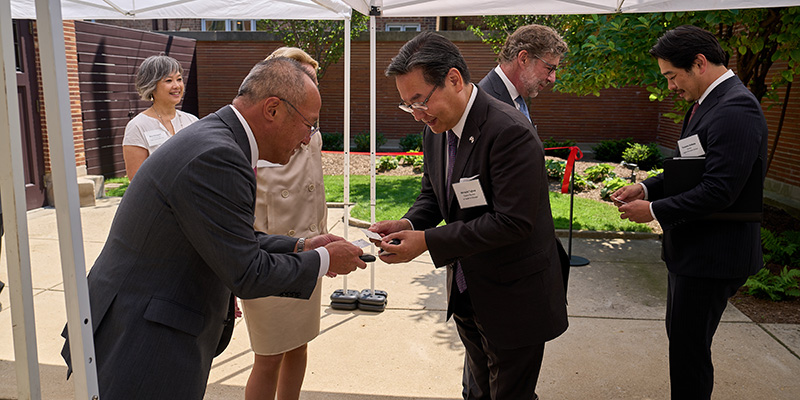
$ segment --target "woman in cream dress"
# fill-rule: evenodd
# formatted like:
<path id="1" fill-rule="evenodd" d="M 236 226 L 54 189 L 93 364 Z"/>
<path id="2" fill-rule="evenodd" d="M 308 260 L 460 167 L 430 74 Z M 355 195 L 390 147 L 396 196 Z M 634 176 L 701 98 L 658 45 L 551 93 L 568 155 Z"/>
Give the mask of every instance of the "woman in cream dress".
<path id="1" fill-rule="evenodd" d="M 320 324 L 321 278 L 309 300 L 278 297 L 241 300 L 252 348 L 255 354 L 254 365 L 247 383 L 245 394 L 245 400 L 260 400 L 277 398 L 281 400 L 298 399 L 305 373 L 307 358 L 307 343 L 319 334 Z M 313 134 L 308 145 L 297 151 L 286 165 L 273 164 L 259 159 L 257 166 L 257 187 L 254 229 L 271 234 L 281 234 L 296 237 L 309 237 L 327 233 L 327 212 L 323 182 L 321 154 L 322 144 L 321 134 Z M 272 53 L 268 58 L 282 56 L 294 59 L 308 66 L 315 76 L 318 63 L 301 49 L 283 47 Z"/>

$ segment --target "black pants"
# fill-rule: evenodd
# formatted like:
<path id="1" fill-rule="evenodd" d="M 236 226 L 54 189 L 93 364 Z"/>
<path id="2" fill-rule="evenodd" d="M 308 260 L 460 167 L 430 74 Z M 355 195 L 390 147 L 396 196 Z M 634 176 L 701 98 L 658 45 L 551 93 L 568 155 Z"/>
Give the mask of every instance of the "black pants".
<path id="1" fill-rule="evenodd" d="M 669 340 L 669 350 L 671 397 L 674 400 L 710 399 L 713 388 L 714 376 L 711 354 L 711 347 L 713 338 L 729 299 L 745 282 L 747 278 L 723 279 L 698 278 L 679 275 L 669 272 L 666 323 L 666 329 Z"/>
<path id="2" fill-rule="evenodd" d="M 474 313 L 467 291 L 459 294 L 453 317 L 456 323 L 459 335 L 466 349 L 464 369 L 462 380 L 463 388 L 462 395 L 465 400 L 502 400 L 509 399 L 530 400 L 535 398 L 535 390 L 541 367 L 544 350 L 544 343 L 513 349 L 501 348 L 489 341 L 485 336 L 480 322 Z"/>

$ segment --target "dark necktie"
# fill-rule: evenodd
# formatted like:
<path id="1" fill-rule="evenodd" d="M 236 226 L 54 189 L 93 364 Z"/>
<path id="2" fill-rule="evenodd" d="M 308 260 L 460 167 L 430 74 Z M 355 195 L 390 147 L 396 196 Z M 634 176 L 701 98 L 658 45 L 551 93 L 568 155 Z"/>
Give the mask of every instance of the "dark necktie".
<path id="1" fill-rule="evenodd" d="M 527 119 L 531 120 L 528 108 L 526 104 L 521 95 L 515 99 L 515 101 L 519 106 L 519 110 L 525 115 Z"/>
<path id="2" fill-rule="evenodd" d="M 695 102 L 693 106 L 692 107 L 691 113 L 689 118 L 688 122 L 690 122 L 699 106 L 699 102 Z"/>
<path id="3" fill-rule="evenodd" d="M 458 143 L 458 137 L 451 131 L 447 131 L 448 145 L 448 159 L 446 181 L 446 202 L 449 202 L 449 195 L 450 191 L 452 174 L 455 162 Z M 467 286 L 460 262 L 456 261 L 454 264 L 455 270 L 455 276 L 458 290 L 461 294 L 467 289 Z"/>

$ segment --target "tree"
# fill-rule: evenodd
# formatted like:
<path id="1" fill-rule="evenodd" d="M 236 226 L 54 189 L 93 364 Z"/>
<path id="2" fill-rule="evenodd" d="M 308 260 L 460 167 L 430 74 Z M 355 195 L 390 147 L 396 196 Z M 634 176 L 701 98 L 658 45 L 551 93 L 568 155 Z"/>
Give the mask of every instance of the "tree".
<path id="1" fill-rule="evenodd" d="M 795 75 L 800 74 L 800 7 L 645 14 L 577 15 L 542 16 L 501 16 L 485 17 L 484 22 L 493 32 L 483 32 L 475 27 L 470 28 L 497 51 L 507 36 L 519 26 L 530 23 L 539 23 L 551 26 L 560 32 L 571 49 L 553 90 L 582 95 L 593 94 L 598 96 L 601 89 L 631 86 L 646 86 L 651 93 L 651 100 L 670 98 L 666 80 L 660 74 L 655 60 L 648 54 L 648 50 L 664 32 L 680 25 L 691 24 L 704 28 L 715 34 L 722 45 L 736 61 L 735 69 L 738 75 L 760 101 L 765 97 L 778 101 L 777 89 L 791 83 Z M 768 86 L 767 79 L 770 68 L 778 60 L 787 61 L 787 68 L 778 73 Z M 677 121 L 681 120 L 688 105 L 680 101 L 672 117 Z"/>
<path id="2" fill-rule="evenodd" d="M 336 63 L 342 56 L 344 52 L 344 21 L 320 20 L 258 20 L 256 29 L 275 33 L 281 36 L 284 45 L 301 48 L 312 56 L 319 64 L 319 69 L 317 73 L 318 81 L 322 80 L 329 66 Z M 359 33 L 368 29 L 368 17 L 353 11 L 351 22 L 351 37 L 356 37 Z"/>

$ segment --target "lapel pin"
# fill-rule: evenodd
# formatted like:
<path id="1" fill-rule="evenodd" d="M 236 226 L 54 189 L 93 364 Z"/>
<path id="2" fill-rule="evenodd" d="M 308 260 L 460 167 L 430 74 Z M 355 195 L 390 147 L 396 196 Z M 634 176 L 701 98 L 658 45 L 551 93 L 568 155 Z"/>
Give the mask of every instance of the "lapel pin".
<path id="1" fill-rule="evenodd" d="M 469 137 L 469 142 L 472 143 L 474 143 L 474 137 L 472 136 Z"/>

